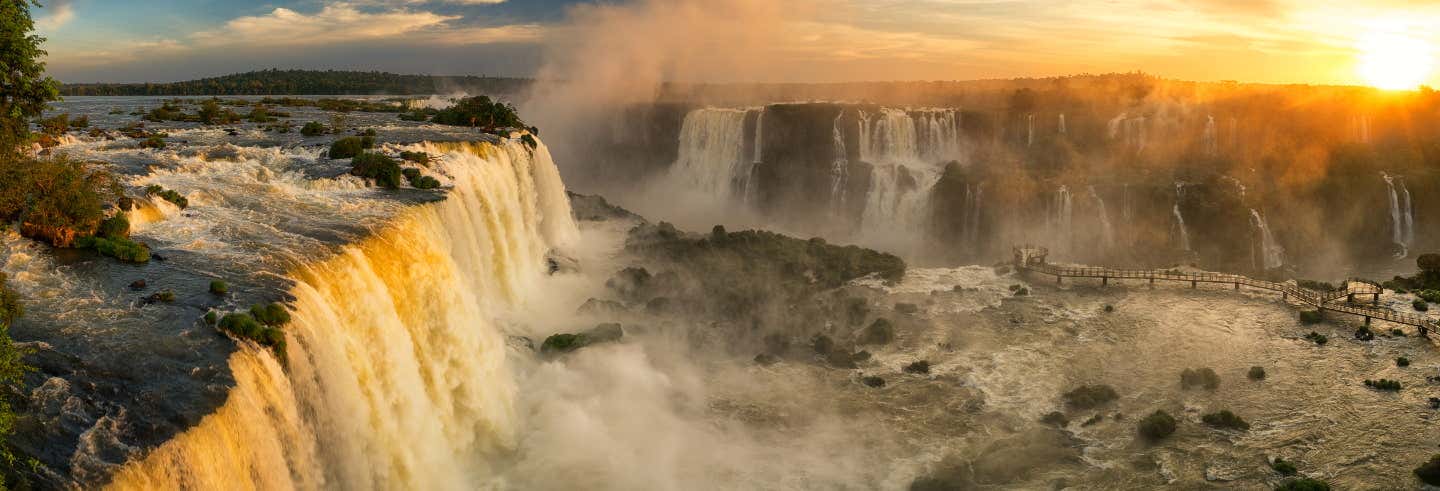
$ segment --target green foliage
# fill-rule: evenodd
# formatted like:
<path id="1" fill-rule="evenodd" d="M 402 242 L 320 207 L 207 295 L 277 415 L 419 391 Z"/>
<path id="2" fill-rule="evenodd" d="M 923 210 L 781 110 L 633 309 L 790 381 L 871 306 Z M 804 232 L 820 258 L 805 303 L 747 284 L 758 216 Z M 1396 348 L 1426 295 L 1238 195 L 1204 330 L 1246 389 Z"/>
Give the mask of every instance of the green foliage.
<path id="1" fill-rule="evenodd" d="M 158 185 L 150 185 L 145 188 L 145 194 L 152 196 L 156 196 L 178 206 L 179 208 L 184 209 L 188 207 L 188 198 L 173 190 L 166 189 Z"/>
<path id="2" fill-rule="evenodd" d="M 1162 410 L 1158 410 L 1150 415 L 1145 417 L 1138 423 L 1137 430 L 1140 435 L 1148 440 L 1153 441 L 1161 440 L 1173 434 L 1177 427 L 1177 422 L 1172 416 Z"/>
<path id="3" fill-rule="evenodd" d="M 300 132 L 303 136 L 310 137 L 316 136 L 324 134 L 327 130 L 326 126 L 322 123 L 313 121 L 307 123 L 301 128 Z"/>
<path id="4" fill-rule="evenodd" d="M 1056 411 L 1052 411 L 1041 418 L 1042 423 L 1062 428 L 1068 426 L 1069 420 L 1063 413 Z"/>
<path id="5" fill-rule="evenodd" d="M 212 311 L 207 311 L 203 319 L 206 324 L 212 326 L 216 325 L 218 319 L 216 318 L 218 317 L 215 311 L 211 310 Z"/>
<path id="6" fill-rule="evenodd" d="M 1314 280 L 1300 279 L 1296 279 L 1297 285 L 1303 288 L 1325 292 L 1330 292 L 1339 289 L 1337 286 L 1329 283 Z"/>
<path id="7" fill-rule="evenodd" d="M 9 287 L 8 278 L 4 273 L 0 273 L 0 387 L 8 388 L 0 392 L 0 462 L 13 462 L 15 458 L 6 442 L 15 429 L 16 417 L 10 402 L 6 397 L 14 392 L 9 388 L 18 387 L 23 381 L 24 374 L 33 369 L 24 364 L 23 357 L 27 352 L 15 345 L 9 334 L 9 329 L 16 319 L 23 315 L 23 307 L 20 302 L 18 293 Z M 0 489 L 4 489 L 4 483 L 0 481 Z M 5 9 L 0 7 L 0 13 Z"/>
<path id="8" fill-rule="evenodd" d="M 1399 381 L 1382 378 L 1378 380 L 1373 380 L 1365 379 L 1364 384 L 1368 387 L 1378 390 L 1394 392 L 1402 390 L 1402 386 Z"/>
<path id="9" fill-rule="evenodd" d="M 1417 478 L 1426 484 L 1433 486 L 1440 486 L 1440 453 L 1431 457 L 1430 460 L 1416 468 L 1413 471 Z"/>
<path id="10" fill-rule="evenodd" d="M 545 354 L 559 354 L 572 352 L 581 348 L 600 343 L 619 341 L 623 336 L 623 328 L 618 324 L 608 323 L 599 325 L 588 331 L 574 334 L 562 333 L 549 336 L 542 344 L 540 351 Z"/>
<path id="11" fill-rule="evenodd" d="M 275 326 L 268 326 L 253 317 L 254 307 L 252 307 L 252 314 L 236 313 L 227 314 L 220 319 L 218 326 L 221 330 L 237 337 L 253 341 L 260 345 L 270 347 L 277 355 L 283 359 L 286 353 L 286 343 L 283 332 Z M 267 308 L 261 308 L 262 312 Z"/>
<path id="12" fill-rule="evenodd" d="M 103 205 L 121 196 L 121 188 L 114 176 L 101 167 L 58 156 L 53 158 L 0 160 L 0 222 L 21 222 L 20 232 L 24 236 L 48 242 L 57 247 L 71 247 L 75 238 L 93 234 L 105 217 Z"/>
<path id="13" fill-rule="evenodd" d="M 1416 296 L 1427 302 L 1434 303 L 1440 303 L 1440 290 L 1430 289 L 1415 291 Z"/>
<path id="14" fill-rule="evenodd" d="M 329 158 L 336 159 L 352 158 L 360 154 L 365 150 L 374 148 L 375 142 L 373 137 L 365 136 L 367 137 L 347 137 L 339 139 L 333 142 L 328 153 Z"/>
<path id="15" fill-rule="evenodd" d="M 1213 427 L 1245 431 L 1249 429 L 1250 425 L 1240 417 L 1227 409 L 1214 413 L 1206 414 L 1202 416 L 1202 422 Z"/>
<path id="16" fill-rule="evenodd" d="M 110 239 L 124 239 L 129 237 L 131 225 L 124 213 L 117 213 L 116 215 L 102 221 L 96 233 L 97 236 Z"/>
<path id="17" fill-rule="evenodd" d="M 110 238 L 95 236 L 88 237 L 82 237 L 74 243 L 77 248 L 96 250 L 101 255 L 112 257 L 125 262 L 138 263 L 147 263 L 151 257 L 150 250 L 145 245 L 123 237 Z"/>
<path id="18" fill-rule="evenodd" d="M 38 121 L 38 125 L 40 126 L 42 133 L 54 136 L 58 136 L 68 131 L 70 127 L 69 114 L 63 113 L 49 118 L 45 118 Z"/>
<path id="19" fill-rule="evenodd" d="M 1248 370 L 1247 377 L 1251 380 L 1262 380 L 1266 378 L 1267 374 L 1263 367 L 1253 366 Z"/>
<path id="20" fill-rule="evenodd" d="M 1098 384 L 1082 386 L 1065 393 L 1063 397 L 1070 408 L 1085 410 L 1097 407 L 1118 399 L 1118 394 L 1112 387 L 1107 385 Z"/>
<path id="21" fill-rule="evenodd" d="M 873 388 L 881 388 L 886 385 L 886 381 L 882 377 L 876 376 L 867 376 L 862 378 L 862 383 L 867 386 Z"/>
<path id="22" fill-rule="evenodd" d="M 379 72 L 297 70 L 281 70 L 271 69 L 175 83 L 115 84 L 66 84 L 60 89 L 65 96 L 116 95 L 140 96 L 145 95 L 368 95 L 376 94 L 427 95 L 447 92 L 457 86 L 471 93 L 515 93 L 529 85 L 529 79 L 465 76 L 400 75 Z"/>
<path id="23" fill-rule="evenodd" d="M 165 140 L 159 136 L 149 136 L 139 144 L 139 148 L 150 149 L 163 149 L 167 146 Z"/>
<path id="24" fill-rule="evenodd" d="M 902 372 L 916 374 L 929 374 L 931 368 L 930 363 L 926 360 L 921 360 L 906 365 L 902 368 Z"/>
<path id="25" fill-rule="evenodd" d="M 1294 464 L 1281 458 L 1277 457 L 1270 465 L 1273 470 L 1282 476 L 1293 476 L 1297 474 L 1298 470 Z"/>
<path id="26" fill-rule="evenodd" d="M 0 129 L 0 162 L 15 158 L 19 145 L 29 137 L 29 120 L 40 115 L 50 102 L 58 99 L 57 83 L 46 75 L 45 63 L 41 61 L 47 53 L 40 48 L 45 38 L 31 34 L 35 27 L 29 9 L 31 2 L 27 0 L 0 0 L 0 68 Z"/>
<path id="27" fill-rule="evenodd" d="M 1305 336 L 1305 339 L 1313 341 L 1316 344 L 1322 346 L 1328 343 L 1328 337 L 1322 334 L 1313 331 Z"/>
<path id="28" fill-rule="evenodd" d="M 1186 369 L 1181 372 L 1181 385 L 1183 389 L 1189 389 L 1193 387 L 1203 387 L 1208 390 L 1214 390 L 1218 388 L 1220 384 L 1220 379 L 1217 373 L 1212 369 L 1207 367 L 1198 369 Z"/>
<path id="29" fill-rule="evenodd" d="M 402 151 L 400 154 L 400 158 L 405 161 L 411 162 L 427 166 L 431 165 L 432 158 L 429 154 L 422 152 Z"/>
<path id="30" fill-rule="evenodd" d="M 1402 368 L 1410 366 L 1411 362 L 1407 357 L 1401 357 L 1396 358 L 1395 362 L 1397 366 Z"/>
<path id="31" fill-rule="evenodd" d="M 492 100 L 487 96 L 464 98 L 451 107 L 440 111 L 432 118 L 432 123 L 455 126 L 477 127 L 491 130 L 499 128 L 522 128 L 526 126 L 519 118 L 514 107 Z"/>
<path id="32" fill-rule="evenodd" d="M 399 114 L 399 119 L 403 121 L 418 122 L 423 122 L 428 121 L 431 116 L 435 111 L 418 110 L 405 113 Z"/>
<path id="33" fill-rule="evenodd" d="M 1428 311 L 1429 309 L 1428 303 L 1424 300 L 1420 299 L 1417 299 L 1412 302 L 1412 306 L 1414 310 L 1422 312 Z"/>
<path id="34" fill-rule="evenodd" d="M 212 280 L 209 285 L 209 292 L 216 295 L 226 295 L 228 292 L 228 284 L 222 280 Z"/>
<path id="35" fill-rule="evenodd" d="M 250 316 L 260 323 L 270 327 L 281 327 L 287 324 L 291 321 L 291 316 L 288 310 L 280 303 L 272 303 L 264 305 L 254 305 L 249 309 Z"/>
<path id="36" fill-rule="evenodd" d="M 1297 478 L 1287 480 L 1278 485 L 1273 489 L 1276 491 L 1330 491 L 1331 488 L 1329 484 L 1323 481 L 1309 478 Z"/>
<path id="37" fill-rule="evenodd" d="M 401 168 L 395 160 L 382 154 L 374 153 L 360 153 L 352 158 L 352 165 L 351 174 L 357 176 L 376 180 L 376 184 L 382 187 L 393 189 L 399 188 L 402 176 Z"/>
<path id="38" fill-rule="evenodd" d="M 1307 325 L 1315 324 L 1323 322 L 1323 314 L 1317 310 L 1302 310 L 1299 314 L 1300 323 Z"/>
<path id="39" fill-rule="evenodd" d="M 1375 336 L 1374 332 L 1365 326 L 1361 326 L 1355 331 L 1353 335 L 1355 339 L 1363 341 L 1369 341 L 1374 340 Z"/>

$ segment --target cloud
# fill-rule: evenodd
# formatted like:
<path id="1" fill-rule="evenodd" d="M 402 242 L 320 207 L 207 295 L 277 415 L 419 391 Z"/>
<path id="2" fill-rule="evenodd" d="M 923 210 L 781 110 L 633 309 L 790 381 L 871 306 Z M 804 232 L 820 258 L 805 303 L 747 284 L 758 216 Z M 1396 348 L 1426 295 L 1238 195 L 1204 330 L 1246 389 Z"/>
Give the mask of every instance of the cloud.
<path id="1" fill-rule="evenodd" d="M 46 6 L 49 14 L 35 21 L 37 27 L 43 31 L 52 31 L 66 24 L 74 18 L 75 14 L 73 2 L 70 0 L 51 0 Z"/>
<path id="2" fill-rule="evenodd" d="M 428 12 L 401 9 L 375 13 L 364 12 L 349 4 L 328 4 L 317 13 L 308 15 L 284 8 L 277 8 L 266 15 L 241 17 L 231 20 L 218 30 L 198 33 L 191 37 L 201 46 L 236 45 L 250 48 L 275 45 L 298 46 L 346 43 L 395 37 L 429 29 L 443 29 L 447 23 L 463 17 L 441 15 Z"/>

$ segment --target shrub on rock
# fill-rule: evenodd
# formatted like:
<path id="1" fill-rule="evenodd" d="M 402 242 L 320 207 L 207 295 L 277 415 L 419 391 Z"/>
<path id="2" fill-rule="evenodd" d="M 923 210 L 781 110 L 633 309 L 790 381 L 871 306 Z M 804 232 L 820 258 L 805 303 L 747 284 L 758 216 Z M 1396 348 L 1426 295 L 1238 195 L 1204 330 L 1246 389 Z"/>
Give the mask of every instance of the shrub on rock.
<path id="1" fill-rule="evenodd" d="M 903 367 L 902 371 L 906 373 L 919 374 L 930 374 L 930 365 L 928 361 L 924 360 L 920 360 L 909 364 Z"/>
<path id="2" fill-rule="evenodd" d="M 102 255 L 112 257 L 124 262 L 137 263 L 147 263 L 151 258 L 151 252 L 145 245 L 125 238 L 113 238 L 93 237 L 82 237 L 75 242 L 75 247 L 83 249 L 93 249 Z"/>
<path id="3" fill-rule="evenodd" d="M 1265 379 L 1267 375 L 1263 367 L 1256 366 L 1252 366 L 1247 373 L 1247 377 L 1251 380 L 1261 380 Z"/>
<path id="4" fill-rule="evenodd" d="M 1417 299 L 1412 302 L 1412 306 L 1414 310 L 1418 311 L 1425 312 L 1429 310 L 1428 304 L 1425 300 L 1421 299 Z"/>
<path id="5" fill-rule="evenodd" d="M 1068 426 L 1069 422 L 1068 418 L 1063 413 L 1056 411 L 1047 414 L 1040 419 L 1042 423 L 1058 427 L 1063 427 Z"/>
<path id="6" fill-rule="evenodd" d="M 1393 392 L 1401 390 L 1402 386 L 1399 381 L 1381 378 L 1383 379 L 1373 380 L 1366 379 L 1364 383 L 1366 386 L 1376 390 Z"/>
<path id="7" fill-rule="evenodd" d="M 402 173 L 401 169 L 395 160 L 382 154 L 368 152 L 353 156 L 351 174 L 356 176 L 373 179 L 378 186 L 390 189 L 399 189 Z"/>
<path id="8" fill-rule="evenodd" d="M 227 283 L 221 280 L 212 280 L 209 285 L 209 289 L 210 293 L 217 295 L 224 295 L 228 293 L 228 287 Z"/>
<path id="9" fill-rule="evenodd" d="M 1302 310 L 1299 314 L 1300 323 L 1308 325 L 1323 322 L 1323 314 L 1318 310 Z"/>
<path id="10" fill-rule="evenodd" d="M 1316 344 L 1322 346 L 1328 343 L 1328 337 L 1322 334 L 1313 331 L 1305 336 L 1305 339 L 1311 340 Z"/>
<path id="11" fill-rule="evenodd" d="M 1199 369 L 1185 369 L 1181 375 L 1181 384 L 1183 389 L 1189 389 L 1193 387 L 1203 387 L 1208 390 L 1216 390 L 1220 384 L 1220 379 L 1217 373 L 1212 369 L 1207 367 Z"/>
<path id="12" fill-rule="evenodd" d="M 374 137 L 345 137 L 337 140 L 332 143 L 328 153 L 329 158 L 336 159 L 352 158 L 360 154 L 365 150 L 370 149 L 374 147 Z"/>
<path id="13" fill-rule="evenodd" d="M 1140 435 L 1150 441 L 1157 441 L 1166 438 L 1176 431 L 1177 424 L 1175 419 L 1163 410 L 1158 410 L 1150 415 L 1142 419 L 1138 424 L 1137 430 Z"/>
<path id="14" fill-rule="evenodd" d="M 1440 486 L 1440 453 L 1431 457 L 1430 460 L 1414 469 L 1414 473 L 1423 483 L 1433 486 Z"/>
<path id="15" fill-rule="evenodd" d="M 862 381 L 865 385 L 872 388 L 879 388 L 883 387 L 887 384 L 884 379 L 878 376 L 867 376 L 862 379 Z"/>
<path id="16" fill-rule="evenodd" d="M 326 133 L 327 129 L 325 125 L 319 122 L 313 121 L 307 123 L 301 128 L 300 133 L 304 136 L 309 137 L 318 136 Z"/>
<path id="17" fill-rule="evenodd" d="M 1292 476 L 1297 474 L 1298 470 L 1294 464 L 1282 458 L 1277 457 L 1270 465 L 1274 471 L 1283 476 Z"/>
<path id="18" fill-rule="evenodd" d="M 1369 341 L 1374 340 L 1375 336 L 1374 332 L 1367 327 L 1362 326 L 1355 331 L 1354 335 L 1355 339 L 1363 341 Z"/>
<path id="19" fill-rule="evenodd" d="M 1118 399 L 1118 393 L 1110 386 L 1101 384 L 1081 386 L 1066 393 L 1062 396 L 1066 401 L 1067 405 L 1076 409 L 1089 409 L 1097 407 Z"/>
<path id="20" fill-rule="evenodd" d="M 1407 357 L 1398 357 L 1395 361 L 1397 367 L 1406 367 L 1410 366 L 1411 362 Z"/>
<path id="21" fill-rule="evenodd" d="M 257 321 L 267 326 L 274 327 L 280 327 L 291 322 L 291 316 L 288 310 L 280 303 L 271 303 L 267 305 L 253 305 L 250 309 L 250 315 Z"/>
<path id="22" fill-rule="evenodd" d="M 1289 479 L 1274 487 L 1275 491 L 1331 491 L 1330 485 L 1324 481 L 1308 478 L 1296 478 L 1294 479 Z"/>
<path id="23" fill-rule="evenodd" d="M 620 324 L 613 323 L 599 324 L 591 330 L 576 334 L 562 333 L 548 336 L 541 346 L 541 353 L 548 354 L 554 354 L 569 353 L 584 347 L 600 343 L 617 341 L 623 337 L 623 329 Z"/>
<path id="24" fill-rule="evenodd" d="M 1215 413 L 1206 414 L 1202 416 L 1202 422 L 1212 427 L 1239 430 L 1244 431 L 1249 429 L 1250 425 L 1239 416 L 1228 410 L 1222 410 Z"/>

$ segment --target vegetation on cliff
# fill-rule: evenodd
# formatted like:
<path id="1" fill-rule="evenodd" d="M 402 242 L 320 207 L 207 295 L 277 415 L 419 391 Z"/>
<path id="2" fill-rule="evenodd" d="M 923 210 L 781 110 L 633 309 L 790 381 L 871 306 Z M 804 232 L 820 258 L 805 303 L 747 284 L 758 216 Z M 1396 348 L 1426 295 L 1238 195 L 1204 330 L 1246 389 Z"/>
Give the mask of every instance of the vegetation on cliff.
<path id="1" fill-rule="evenodd" d="M 431 120 L 432 123 L 454 126 L 476 127 L 491 130 L 499 128 L 524 128 L 525 124 L 520 119 L 513 105 L 504 104 L 497 101 L 493 101 L 487 96 L 464 98 L 451 107 L 437 112 Z"/>
<path id="2" fill-rule="evenodd" d="M 60 91 L 67 96 L 116 95 L 313 95 L 430 94 L 445 93 L 457 87 L 475 93 L 515 93 L 531 83 L 527 79 L 463 76 L 402 75 L 380 72 L 297 70 L 281 70 L 271 69 L 175 83 L 109 84 L 65 84 Z"/>

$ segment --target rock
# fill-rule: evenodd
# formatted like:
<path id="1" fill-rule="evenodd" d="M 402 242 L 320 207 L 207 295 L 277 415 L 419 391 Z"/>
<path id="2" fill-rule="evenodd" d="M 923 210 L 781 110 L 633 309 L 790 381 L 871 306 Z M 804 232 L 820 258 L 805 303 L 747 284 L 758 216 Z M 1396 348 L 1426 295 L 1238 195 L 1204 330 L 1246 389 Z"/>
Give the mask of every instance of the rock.
<path id="1" fill-rule="evenodd" d="M 547 269 L 548 273 L 552 275 L 557 274 L 568 274 L 580 271 L 580 265 L 577 259 L 567 256 L 557 251 L 552 250 L 546 255 Z"/>
<path id="2" fill-rule="evenodd" d="M 756 355 L 753 361 L 757 364 L 764 366 L 772 365 L 777 363 L 781 360 L 777 356 L 766 353 L 761 353 Z"/>
<path id="3" fill-rule="evenodd" d="M 920 360 L 906 365 L 902 368 L 902 372 L 914 374 L 930 374 L 930 365 L 928 361 L 924 360 Z"/>
<path id="4" fill-rule="evenodd" d="M 1434 397 L 1430 397 L 1428 400 L 1429 404 L 1432 409 L 1440 409 L 1440 398 Z"/>
<path id="5" fill-rule="evenodd" d="M 555 354 L 568 353 L 593 344 L 618 341 L 622 338 L 624 333 L 620 324 L 614 323 L 601 324 L 586 332 L 575 334 L 562 333 L 549 336 L 541 345 L 540 352 L 546 354 Z"/>
<path id="6" fill-rule="evenodd" d="M 883 378 L 876 376 L 867 376 L 862 378 L 862 382 L 867 386 L 873 388 L 882 388 L 887 384 Z"/>
<path id="7" fill-rule="evenodd" d="M 882 318 L 878 318 L 862 331 L 856 342 L 863 345 L 883 345 L 888 344 L 893 341 L 895 337 L 893 325 L 889 320 Z"/>
<path id="8" fill-rule="evenodd" d="M 594 298 L 590 298 L 581 306 L 577 309 L 577 313 L 588 315 L 613 315 L 627 313 L 626 307 L 621 303 L 609 300 L 603 300 Z"/>
<path id="9" fill-rule="evenodd" d="M 1068 426 L 1069 422 L 1068 418 L 1063 413 L 1056 411 L 1054 411 L 1047 414 L 1040 419 L 1042 423 L 1062 428 Z"/>
<path id="10" fill-rule="evenodd" d="M 596 195 L 583 195 L 571 192 L 567 192 L 570 201 L 573 214 L 576 220 L 581 221 L 635 220 L 644 222 L 643 218 L 623 208 L 611 204 L 603 197 Z"/>
<path id="11" fill-rule="evenodd" d="M 607 287 L 614 290 L 624 298 L 634 298 L 639 295 L 642 289 L 646 287 L 652 278 L 651 274 L 644 267 L 627 267 L 619 272 L 605 284 Z"/>
<path id="12" fill-rule="evenodd" d="M 851 354 L 850 358 L 853 362 L 857 363 L 861 363 L 870 360 L 872 356 L 871 352 L 864 350 L 862 350 Z"/>
<path id="13" fill-rule="evenodd" d="M 1256 381 L 1265 379 L 1267 375 L 1263 367 L 1257 366 L 1253 366 L 1248 370 L 1247 376 L 1250 380 L 1254 380 Z"/>
<path id="14" fill-rule="evenodd" d="M 895 311 L 902 314 L 914 314 L 919 312 L 919 308 L 916 304 L 910 303 L 896 303 L 894 307 Z"/>
<path id="15" fill-rule="evenodd" d="M 140 279 L 132 282 L 129 286 L 130 289 L 137 291 L 145 289 L 147 287 L 147 283 L 145 279 Z"/>
<path id="16" fill-rule="evenodd" d="M 1092 385 L 1082 386 L 1064 394 L 1063 397 L 1066 401 L 1068 406 L 1077 409 L 1090 409 L 1110 402 L 1118 398 L 1116 391 L 1109 385 Z"/>

